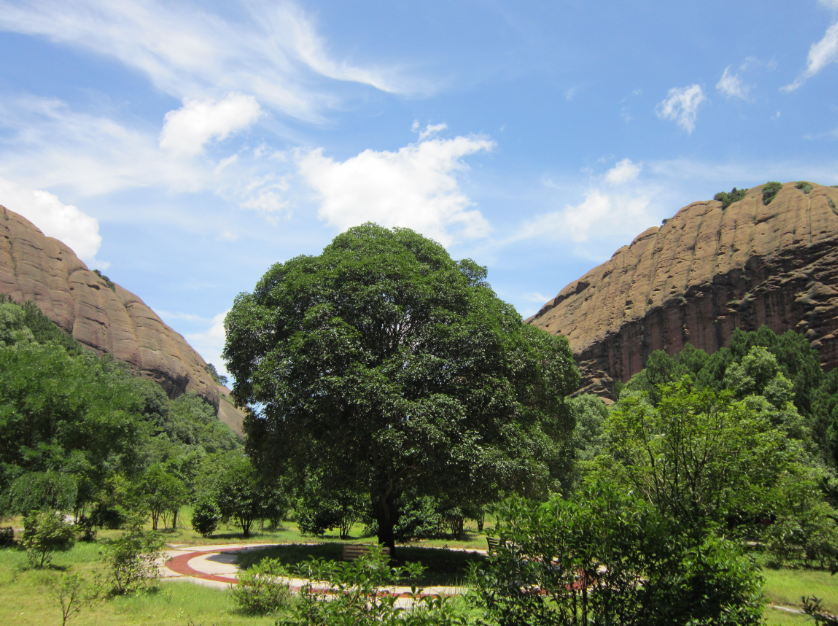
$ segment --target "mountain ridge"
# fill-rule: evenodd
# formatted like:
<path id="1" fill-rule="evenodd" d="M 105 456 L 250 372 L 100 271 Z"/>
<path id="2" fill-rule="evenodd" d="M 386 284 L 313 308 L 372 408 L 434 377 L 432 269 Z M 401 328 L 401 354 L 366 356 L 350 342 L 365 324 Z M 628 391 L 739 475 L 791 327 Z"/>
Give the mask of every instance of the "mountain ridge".
<path id="1" fill-rule="evenodd" d="M 82 344 L 100 354 L 110 354 L 117 360 L 128 363 L 138 373 L 159 383 L 172 399 L 184 393 L 193 392 L 204 398 L 219 413 L 223 390 L 206 371 L 206 363 L 181 335 L 164 323 L 160 317 L 135 294 L 89 269 L 65 243 L 46 235 L 26 218 L 0 204 L 0 293 L 20 302 L 31 301 L 50 319 Z M 224 421 L 241 434 L 241 411 L 224 406 Z"/>
<path id="2" fill-rule="evenodd" d="M 832 369 L 838 361 L 838 189 L 815 184 L 788 182 L 766 202 L 763 198 L 764 185 L 748 189 L 744 197 L 724 208 L 720 200 L 693 202 L 659 227 L 649 227 L 605 262 L 566 286 L 527 321 L 552 333 L 566 335 L 583 373 L 582 390 L 612 397 L 616 380 L 624 382 L 641 369 L 654 349 L 676 354 L 687 342 L 710 353 L 726 345 L 734 329 L 755 330 L 764 323 L 777 332 L 793 329 L 803 333 L 820 354 L 824 367 Z"/>

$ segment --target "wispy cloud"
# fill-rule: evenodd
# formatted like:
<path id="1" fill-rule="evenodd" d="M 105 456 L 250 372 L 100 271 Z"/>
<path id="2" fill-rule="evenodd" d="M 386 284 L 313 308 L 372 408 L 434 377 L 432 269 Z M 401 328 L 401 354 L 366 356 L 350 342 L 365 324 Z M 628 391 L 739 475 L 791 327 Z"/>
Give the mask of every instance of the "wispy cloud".
<path id="1" fill-rule="evenodd" d="M 731 67 L 728 65 L 715 88 L 728 97 L 734 97 L 747 100 L 748 96 L 749 87 L 744 84 L 740 77 L 736 74 L 731 72 Z"/>
<path id="2" fill-rule="evenodd" d="M 229 309 L 216 315 L 208 322 L 199 316 L 191 317 L 180 317 L 176 319 L 188 319 L 192 321 L 201 321 L 209 326 L 205 330 L 198 332 L 185 334 L 185 338 L 189 343 L 204 359 L 208 363 L 212 363 L 220 374 L 227 375 L 225 364 L 221 357 L 226 339 L 226 332 L 224 326 L 224 321 Z"/>
<path id="3" fill-rule="evenodd" d="M 412 228 L 447 245 L 457 240 L 479 238 L 489 233 L 489 226 L 479 210 L 469 209 L 473 202 L 459 189 L 458 176 L 468 168 L 462 159 L 467 156 L 492 150 L 496 144 L 486 137 L 461 137 L 427 140 L 401 148 L 396 152 L 367 150 L 343 162 L 324 156 L 322 148 L 299 154 L 299 173 L 320 198 L 319 216 L 330 225 L 341 230 L 369 221 L 390 227 L 403 226 Z"/>
<path id="4" fill-rule="evenodd" d="M 694 130 L 698 107 L 707 99 L 700 85 L 694 84 L 681 88 L 673 88 L 668 91 L 667 98 L 657 105 L 655 112 L 662 119 L 673 121 L 690 133 Z"/>
<path id="5" fill-rule="evenodd" d="M 819 41 L 813 44 L 810 49 L 807 60 L 807 66 L 803 73 L 798 76 L 794 82 L 781 88 L 782 91 L 789 92 L 796 90 L 801 86 L 810 78 L 814 76 L 831 63 L 838 62 L 838 22 L 829 27 L 824 37 Z M 828 6 L 832 6 L 836 2 L 825 2 Z"/>
<path id="6" fill-rule="evenodd" d="M 364 84 L 386 92 L 411 93 L 427 90 L 429 85 L 403 77 L 396 69 L 364 67 L 334 58 L 310 17 L 294 4 L 286 1 L 251 0 L 227 7 L 238 19 L 232 20 L 190 3 L 175 3 L 152 0 L 28 0 L 17 1 L 0 0 L 0 29 L 40 37 L 112 58 L 146 75 L 159 89 L 179 99 L 217 98 L 232 92 L 253 95 L 261 104 L 296 118 L 312 121 L 320 120 L 322 111 L 337 104 L 337 99 L 330 91 L 316 90 L 312 85 L 311 76 Z"/>

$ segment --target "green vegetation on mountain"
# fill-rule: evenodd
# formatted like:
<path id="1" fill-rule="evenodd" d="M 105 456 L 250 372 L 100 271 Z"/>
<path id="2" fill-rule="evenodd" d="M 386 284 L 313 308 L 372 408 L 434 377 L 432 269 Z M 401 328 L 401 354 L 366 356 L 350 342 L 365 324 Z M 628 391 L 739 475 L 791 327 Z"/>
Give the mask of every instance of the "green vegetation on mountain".
<path id="1" fill-rule="evenodd" d="M 766 183 L 763 187 L 762 194 L 762 199 L 764 204 L 769 205 L 776 195 L 782 188 L 782 183 L 774 181 Z"/>
<path id="2" fill-rule="evenodd" d="M 211 406 L 191 393 L 171 401 L 157 383 L 133 375 L 126 365 L 92 353 L 60 330 L 32 304 L 19 305 L 7 300 L 0 303 L 0 492 L 5 512 L 26 514 L 35 508 L 70 509 L 79 516 L 97 511 L 106 517 L 107 501 L 117 497 L 116 484 L 131 483 L 132 503 L 158 517 L 161 504 L 142 492 L 154 471 L 172 475 L 173 480 L 182 480 L 175 473 L 211 454 L 238 449 L 241 444 L 229 428 L 218 421 Z"/>
<path id="3" fill-rule="evenodd" d="M 742 199 L 747 195 L 748 189 L 738 189 L 735 187 L 729 192 L 719 192 L 714 196 L 714 200 L 722 202 L 722 209 L 724 210 L 733 203 Z"/>

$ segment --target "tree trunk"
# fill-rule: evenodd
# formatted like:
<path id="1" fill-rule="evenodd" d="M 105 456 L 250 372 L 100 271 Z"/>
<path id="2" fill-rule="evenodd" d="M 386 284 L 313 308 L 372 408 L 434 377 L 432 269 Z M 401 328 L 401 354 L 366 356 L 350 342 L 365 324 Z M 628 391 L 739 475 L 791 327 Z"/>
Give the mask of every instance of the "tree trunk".
<path id="1" fill-rule="evenodd" d="M 396 497 L 392 492 L 380 494 L 373 502 L 374 513 L 378 526 L 378 542 L 389 549 L 391 558 L 395 558 L 395 543 L 394 528 L 398 520 L 399 514 L 395 503 Z"/>

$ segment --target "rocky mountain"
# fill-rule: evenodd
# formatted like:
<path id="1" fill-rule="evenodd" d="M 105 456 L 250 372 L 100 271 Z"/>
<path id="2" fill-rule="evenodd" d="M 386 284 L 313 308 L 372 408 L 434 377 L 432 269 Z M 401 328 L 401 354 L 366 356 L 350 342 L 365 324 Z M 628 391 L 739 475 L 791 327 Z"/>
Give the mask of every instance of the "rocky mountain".
<path id="1" fill-rule="evenodd" d="M 109 353 L 116 359 L 127 363 L 142 375 L 157 381 L 172 399 L 186 392 L 196 392 L 223 413 L 223 420 L 240 433 L 242 413 L 219 397 L 230 393 L 215 383 L 206 370 L 206 362 L 180 335 L 168 326 L 136 295 L 90 270 L 69 247 L 60 241 L 46 236 L 28 220 L 0 205 L 0 294 L 7 295 L 19 302 L 32 301 L 53 321 L 77 340 L 100 354 Z"/>
<path id="2" fill-rule="evenodd" d="M 642 368 L 650 352 L 661 349 L 674 355 L 688 342 L 711 353 L 726 345 L 735 329 L 754 330 L 765 324 L 777 332 L 793 329 L 804 334 L 819 351 L 825 368 L 838 366 L 838 193 L 838 189 L 809 183 L 785 183 L 772 197 L 769 185 L 755 187 L 728 206 L 717 200 L 697 202 L 685 207 L 660 227 L 650 228 L 615 253 L 611 259 L 565 287 L 528 322 L 555 334 L 566 335 L 582 370 L 584 390 L 602 395 L 612 395 L 615 381 L 626 381 Z"/>

